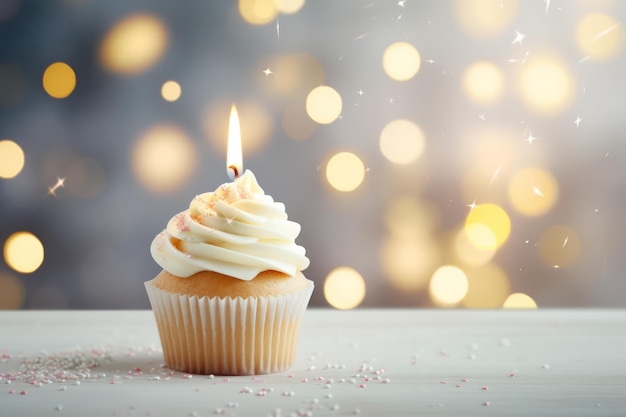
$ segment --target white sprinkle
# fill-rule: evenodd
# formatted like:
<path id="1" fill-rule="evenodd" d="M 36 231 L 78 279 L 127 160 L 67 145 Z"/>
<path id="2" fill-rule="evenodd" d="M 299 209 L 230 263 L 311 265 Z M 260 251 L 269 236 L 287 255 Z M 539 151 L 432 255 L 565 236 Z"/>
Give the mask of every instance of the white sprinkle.
<path id="1" fill-rule="evenodd" d="M 330 393 L 329 393 L 325 395 L 326 400 L 327 399 L 330 399 L 334 396 Z"/>
<path id="2" fill-rule="evenodd" d="M 61 411 L 63 410 L 63 406 L 59 404 L 60 405 L 56 405 L 55 407 L 55 411 Z"/>
<path id="3" fill-rule="evenodd" d="M 315 365 L 311 365 L 308 369 L 310 371 L 315 370 L 316 368 L 316 366 Z"/>
<path id="4" fill-rule="evenodd" d="M 234 402 L 230 401 L 232 402 L 228 402 L 227 406 L 230 408 L 235 408 L 239 407 L 239 403 L 238 402 Z"/>
<path id="5" fill-rule="evenodd" d="M 506 338 L 502 338 L 504 339 L 501 339 L 500 343 L 503 347 L 507 347 L 511 345 L 511 343 L 510 339 Z"/>
<path id="6" fill-rule="evenodd" d="M 65 391 L 67 390 L 67 386 L 66 385 L 62 385 L 59 389 L 59 391 Z"/>
<path id="7" fill-rule="evenodd" d="M 542 365 L 542 368 L 545 369 L 549 369 L 550 367 L 550 365 L 549 364 L 546 364 Z"/>
<path id="8" fill-rule="evenodd" d="M 81 382 L 77 380 L 75 381 L 73 381 L 73 385 L 77 386 L 81 384 Z"/>
<path id="9" fill-rule="evenodd" d="M 211 374 L 209 374 L 207 378 L 210 379 L 214 379 L 215 377 L 215 375 Z"/>
<path id="10" fill-rule="evenodd" d="M 340 407 L 339 404 L 334 404 L 331 408 L 331 410 L 335 411 L 339 410 Z"/>
<path id="11" fill-rule="evenodd" d="M 382 380 L 382 383 L 387 384 L 391 382 L 389 378 L 386 378 Z"/>
<path id="12" fill-rule="evenodd" d="M 359 412 L 361 412 L 359 408 L 356 408 L 353 412 L 353 414 L 357 415 L 361 413 Z"/>

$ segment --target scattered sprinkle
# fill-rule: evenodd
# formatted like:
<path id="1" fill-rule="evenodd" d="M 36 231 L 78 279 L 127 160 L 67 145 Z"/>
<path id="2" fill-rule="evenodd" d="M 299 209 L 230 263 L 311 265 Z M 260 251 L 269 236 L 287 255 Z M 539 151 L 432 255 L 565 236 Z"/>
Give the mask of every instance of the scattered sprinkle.
<path id="1" fill-rule="evenodd" d="M 481 404 L 484 406 L 489 406 L 492 404 L 488 401 L 486 401 Z"/>

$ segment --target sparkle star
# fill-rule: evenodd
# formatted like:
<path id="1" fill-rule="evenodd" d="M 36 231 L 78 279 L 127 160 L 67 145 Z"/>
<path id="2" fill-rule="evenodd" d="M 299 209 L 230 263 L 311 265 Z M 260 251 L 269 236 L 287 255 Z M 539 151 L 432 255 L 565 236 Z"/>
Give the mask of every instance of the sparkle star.
<path id="1" fill-rule="evenodd" d="M 470 208 L 470 211 L 476 208 L 477 206 L 475 199 L 471 204 L 470 204 L 466 206 Z"/>
<path id="2" fill-rule="evenodd" d="M 537 196 L 544 197 L 544 195 L 541 190 L 537 187 L 533 187 L 533 193 L 537 195 Z"/>
<path id="3" fill-rule="evenodd" d="M 527 141 L 530 145 L 531 144 L 538 138 L 533 136 L 531 131 L 530 130 L 528 136 L 523 140 Z"/>
<path id="4" fill-rule="evenodd" d="M 578 115 L 577 116 L 577 117 L 575 121 L 573 122 L 576 126 L 578 128 L 580 124 L 583 119 Z"/>
<path id="5" fill-rule="evenodd" d="M 513 40 L 511 44 L 513 45 L 517 43 L 519 43 L 520 46 L 524 46 L 522 42 L 526 35 L 521 33 L 517 30 L 515 31 L 516 35 L 515 39 Z"/>
<path id="6" fill-rule="evenodd" d="M 262 72 L 267 76 L 268 76 L 273 73 L 269 67 Z"/>
<path id="7" fill-rule="evenodd" d="M 397 5 L 400 7 L 404 8 L 405 6 L 406 0 L 401 0 L 399 1 L 398 1 Z"/>
<path id="8" fill-rule="evenodd" d="M 364 92 L 363 93 L 362 89 L 358 89 L 360 90 L 356 93 L 359 94 L 361 96 L 363 96 Z"/>
<path id="9" fill-rule="evenodd" d="M 485 113 L 483 113 L 478 116 L 481 120 L 485 121 L 486 120 L 485 115 L 486 117 Z"/>
<path id="10" fill-rule="evenodd" d="M 57 181 L 54 186 L 48 188 L 48 195 L 51 195 L 56 196 L 56 190 L 59 188 L 64 187 L 64 183 L 66 179 L 65 177 L 63 178 L 61 178 L 57 177 Z"/>
<path id="11" fill-rule="evenodd" d="M 432 59 L 427 59 L 429 60 L 424 61 L 430 64 L 432 64 L 438 62 Z"/>

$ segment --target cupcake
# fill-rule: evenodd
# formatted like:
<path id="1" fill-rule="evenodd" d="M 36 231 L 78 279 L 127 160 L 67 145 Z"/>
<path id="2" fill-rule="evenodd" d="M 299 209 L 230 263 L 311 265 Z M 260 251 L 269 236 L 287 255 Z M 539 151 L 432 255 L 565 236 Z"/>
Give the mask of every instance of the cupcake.
<path id="1" fill-rule="evenodd" d="M 252 172 L 248 169 L 243 175 L 211 192 L 195 196 L 187 210 L 177 214 L 168 223 L 166 229 L 156 236 L 151 245 L 151 255 L 163 269 L 156 277 L 145 284 L 155 317 L 167 366 L 175 370 L 191 373 L 225 375 L 250 375 L 278 372 L 289 368 L 294 360 L 300 324 L 313 290 L 313 283 L 300 272 L 310 264 L 303 248 L 294 242 L 300 231 L 300 225 L 287 219 L 284 205 L 263 192 Z"/>

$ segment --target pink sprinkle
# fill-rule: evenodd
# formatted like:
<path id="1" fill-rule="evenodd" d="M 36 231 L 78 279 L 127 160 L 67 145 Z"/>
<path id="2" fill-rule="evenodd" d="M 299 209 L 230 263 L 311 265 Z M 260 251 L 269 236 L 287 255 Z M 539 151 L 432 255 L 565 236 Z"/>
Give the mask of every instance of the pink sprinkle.
<path id="1" fill-rule="evenodd" d="M 460 385 L 455 385 L 456 388 L 460 388 L 462 386 Z"/>
<path id="2" fill-rule="evenodd" d="M 517 375 L 515 373 L 511 373 L 509 376 L 509 377 L 513 378 Z"/>
<path id="3" fill-rule="evenodd" d="M 26 395 L 29 393 L 25 390 L 21 390 L 23 391 L 20 391 L 20 395 Z"/>
<path id="4" fill-rule="evenodd" d="M 289 374 L 288 377 L 290 378 L 294 378 L 294 374 Z"/>
<path id="5" fill-rule="evenodd" d="M 369 382 L 370 380 L 370 378 L 369 377 L 365 377 L 364 380 L 365 382 Z"/>
<path id="6" fill-rule="evenodd" d="M 360 384 L 360 386 L 358 387 L 362 388 L 366 388 L 366 384 Z"/>
<path id="7" fill-rule="evenodd" d="M 468 382 L 468 379 L 466 378 L 462 378 L 461 381 L 464 382 Z"/>
<path id="8" fill-rule="evenodd" d="M 305 383 L 308 382 L 308 378 L 304 378 L 300 381 Z"/>
<path id="9" fill-rule="evenodd" d="M 223 380 L 221 381 L 226 382 L 230 382 L 230 378 L 223 378 Z"/>
<path id="10" fill-rule="evenodd" d="M 196 392 L 200 392 L 200 389 L 199 388 L 195 388 L 194 391 Z"/>
<path id="11" fill-rule="evenodd" d="M 137 372 L 141 372 L 142 371 L 141 368 L 137 367 L 138 368 L 135 368 L 136 373 Z"/>
<path id="12" fill-rule="evenodd" d="M 481 404 L 484 406 L 489 406 L 492 404 L 488 401 L 486 401 Z"/>
<path id="13" fill-rule="evenodd" d="M 488 387 L 485 386 L 481 388 L 481 390 L 486 391 L 488 390 Z"/>
<path id="14" fill-rule="evenodd" d="M 444 381 L 440 381 L 440 384 L 446 384 L 446 382 Z"/>
<path id="15" fill-rule="evenodd" d="M 14 390 L 9 390 L 8 393 L 10 394 L 14 394 L 17 392 Z"/>
<path id="16" fill-rule="evenodd" d="M 183 377 L 185 379 L 192 379 L 192 375 L 188 374 L 183 374 L 182 378 Z"/>

